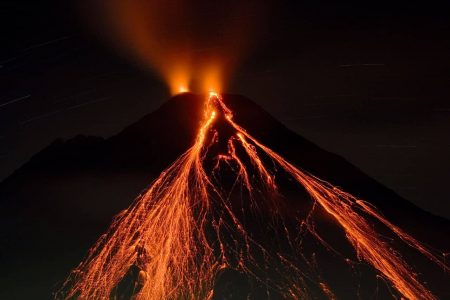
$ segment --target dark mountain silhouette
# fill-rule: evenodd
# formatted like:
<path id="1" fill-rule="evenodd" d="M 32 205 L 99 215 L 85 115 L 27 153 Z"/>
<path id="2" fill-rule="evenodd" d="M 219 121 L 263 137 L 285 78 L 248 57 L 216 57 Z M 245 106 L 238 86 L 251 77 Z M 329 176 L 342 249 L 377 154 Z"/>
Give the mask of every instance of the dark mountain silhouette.
<path id="1" fill-rule="evenodd" d="M 107 228 L 113 216 L 128 206 L 137 195 L 148 186 L 155 177 L 191 145 L 202 117 L 203 96 L 183 94 L 170 99 L 157 110 L 131 125 L 118 134 L 106 139 L 97 137 L 79 136 L 66 141 L 58 140 L 37 154 L 27 163 L 0 184 L 0 209 L 1 213 L 0 242 L 0 299 L 49 299 L 73 267 L 79 263 L 88 249 Z M 224 95 L 224 100 L 234 112 L 234 119 L 254 136 L 304 170 L 374 204 L 387 218 L 427 244 L 439 250 L 450 250 L 450 221 L 427 213 L 380 184 L 342 158 L 322 149 L 288 129 L 249 99 L 235 95 Z M 440 295 L 450 297 L 450 289 L 444 285 L 446 279 L 443 272 L 438 272 L 425 261 L 414 261 L 421 271 L 430 273 L 430 289 Z M 333 269 L 338 265 L 330 262 L 327 278 L 338 278 L 340 274 Z M 336 287 L 344 295 L 356 295 L 349 286 Z M 238 282 L 240 274 L 222 274 L 223 279 L 229 277 Z M 334 232 L 340 230 L 331 229 L 328 237 L 334 241 Z M 235 293 L 234 300 L 243 298 Z M 411 253 L 411 258 L 416 259 L 417 255 Z M 218 290 L 225 289 L 219 285 Z M 286 198 L 290 198 L 288 191 Z"/>

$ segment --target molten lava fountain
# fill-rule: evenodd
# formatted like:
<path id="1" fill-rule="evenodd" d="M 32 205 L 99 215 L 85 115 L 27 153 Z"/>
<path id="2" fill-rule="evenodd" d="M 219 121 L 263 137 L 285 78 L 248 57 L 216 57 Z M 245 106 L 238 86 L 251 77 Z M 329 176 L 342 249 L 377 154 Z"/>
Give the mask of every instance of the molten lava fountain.
<path id="1" fill-rule="evenodd" d="M 109 299 L 133 267 L 138 270 L 134 280 L 134 298 L 139 299 L 211 299 L 214 295 L 214 280 L 222 269 L 233 269 L 254 278 L 271 290 L 288 299 L 301 299 L 310 298 L 305 282 L 311 279 L 296 261 L 304 259 L 299 249 L 294 249 L 298 257 L 285 256 L 267 249 L 250 235 L 245 225 L 233 210 L 230 199 L 214 181 L 214 173 L 224 165 L 231 167 L 236 177 L 236 182 L 248 196 L 254 214 L 266 204 L 276 217 L 283 218 L 278 212 L 284 198 L 267 196 L 258 199 L 269 203 L 259 203 L 253 195 L 262 191 L 255 185 L 262 186 L 266 195 L 277 195 L 276 169 L 282 169 L 311 196 L 314 207 L 319 206 L 339 224 L 356 252 L 359 260 L 367 262 L 375 268 L 381 277 L 387 280 L 400 296 L 409 299 L 432 299 L 436 298 L 419 280 L 414 272 L 391 243 L 387 241 L 375 230 L 371 220 L 382 224 L 399 240 L 420 252 L 447 271 L 449 267 L 435 254 L 415 239 L 387 220 L 371 205 L 301 170 L 254 138 L 233 120 L 233 115 L 219 94 L 211 93 L 205 102 L 204 115 L 194 144 L 157 178 L 149 188 L 131 206 L 116 217 L 108 232 L 102 236 L 90 251 L 87 257 L 69 276 L 58 298 L 99 299 Z M 205 166 L 205 159 L 209 149 L 218 142 L 219 136 L 213 126 L 219 114 L 234 131 L 227 144 L 227 151 L 216 156 L 216 165 L 210 172 Z M 298 221 L 298 231 L 305 227 L 320 240 L 308 218 Z M 316 282 L 326 297 L 334 299 L 334 293 L 325 282 Z M 271 280 L 262 275 L 267 268 L 276 273 L 278 280 Z M 250 162 L 256 176 L 250 176 L 246 162 Z M 272 162 L 268 164 L 262 156 L 269 158 Z"/>

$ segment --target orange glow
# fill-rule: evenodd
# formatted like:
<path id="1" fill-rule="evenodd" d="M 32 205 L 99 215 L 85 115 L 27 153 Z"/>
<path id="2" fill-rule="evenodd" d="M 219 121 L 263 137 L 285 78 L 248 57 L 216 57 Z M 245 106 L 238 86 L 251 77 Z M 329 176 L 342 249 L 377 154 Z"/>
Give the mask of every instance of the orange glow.
<path id="1" fill-rule="evenodd" d="M 176 71 L 172 71 L 166 74 L 165 77 L 170 89 L 171 95 L 176 95 L 176 94 L 188 92 L 190 90 L 189 85 L 190 87 L 190 77 L 189 73 L 185 70 L 184 70 L 180 68 Z"/>
<path id="2" fill-rule="evenodd" d="M 189 92 L 189 89 L 185 86 L 179 86 L 178 89 L 178 93 L 184 93 Z"/>
<path id="3" fill-rule="evenodd" d="M 213 66 L 212 65 L 208 65 L 206 69 L 202 72 L 201 76 L 202 80 L 201 85 L 201 90 L 203 91 L 216 92 L 222 91 L 223 87 L 222 86 L 225 76 L 224 71 L 225 70 L 217 65 Z"/>
<path id="4" fill-rule="evenodd" d="M 218 99 L 218 95 L 219 96 L 217 92 L 213 89 L 209 91 L 209 99 L 213 99 L 214 98 Z"/>
<path id="5" fill-rule="evenodd" d="M 108 299 L 133 265 L 140 270 L 136 286 L 136 299 L 211 299 L 213 295 L 214 280 L 219 272 L 226 268 L 233 268 L 249 276 L 258 277 L 255 271 L 270 268 L 280 282 L 265 281 L 267 286 L 289 299 L 310 298 L 304 285 L 305 273 L 298 266 L 295 259 L 286 257 L 281 254 L 270 254 L 270 250 L 252 239 L 245 226 L 234 212 L 228 199 L 214 182 L 205 169 L 204 162 L 210 146 L 217 142 L 217 132 L 214 128 L 218 113 L 224 113 L 226 122 L 236 131 L 228 140 L 226 153 L 219 154 L 213 171 L 217 172 L 223 163 L 235 167 L 236 177 L 251 195 L 256 192 L 254 188 L 256 179 L 250 179 L 249 170 L 240 154 L 248 158 L 266 191 L 277 191 L 274 169 L 263 162 L 262 155 L 267 156 L 308 192 L 315 204 L 320 206 L 342 227 L 358 258 L 372 265 L 396 290 L 399 296 L 409 299 L 437 299 L 421 282 L 412 269 L 389 242 L 378 233 L 368 217 L 373 217 L 392 231 L 395 237 L 423 254 L 447 271 L 447 264 L 418 241 L 382 217 L 375 208 L 336 187 L 301 170 L 257 140 L 234 121 L 232 113 L 217 92 L 211 92 L 205 103 L 204 117 L 193 145 L 156 179 L 149 188 L 131 206 L 116 217 L 108 232 L 104 234 L 89 252 L 87 258 L 72 272 L 59 296 L 65 299 L 76 297 L 80 299 Z M 328 283 L 318 280 L 316 284 L 328 299 L 336 299 Z M 264 266 L 260 266 L 252 254 L 253 248 L 265 254 Z M 308 217 L 300 222 L 315 234 Z M 282 204 L 273 200 L 269 207 L 273 208 Z M 230 238 L 234 247 L 226 243 Z M 297 253 L 301 256 L 301 249 L 296 249 Z M 285 269 L 273 267 L 283 265 Z M 251 197 L 249 201 L 257 201 Z"/>
<path id="6" fill-rule="evenodd" d="M 172 95 L 181 91 L 192 90 L 206 92 L 212 89 L 222 91 L 225 84 L 238 63 L 245 55 L 261 29 L 261 21 L 265 15 L 264 5 L 260 1 L 254 0 L 243 1 L 237 0 L 223 1 L 214 6 L 208 5 L 201 1 L 175 0 L 166 1 L 150 0 L 110 0 L 106 1 L 94 0 L 89 2 L 89 14 L 92 27 L 100 35 L 114 44 L 119 51 L 137 62 L 140 66 L 153 71 L 167 84 Z"/>

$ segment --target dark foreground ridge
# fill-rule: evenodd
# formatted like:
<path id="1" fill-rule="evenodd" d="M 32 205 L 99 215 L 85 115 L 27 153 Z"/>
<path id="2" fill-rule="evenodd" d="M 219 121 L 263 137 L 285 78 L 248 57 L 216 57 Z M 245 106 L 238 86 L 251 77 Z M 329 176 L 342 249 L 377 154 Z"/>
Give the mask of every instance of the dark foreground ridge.
<path id="1" fill-rule="evenodd" d="M 137 195 L 164 169 L 191 145 L 202 117 L 203 96 L 183 94 L 172 98 L 159 108 L 114 136 L 107 139 L 95 137 L 78 136 L 67 141 L 58 140 L 42 151 L 0 184 L 1 238 L 0 259 L 1 278 L 0 283 L 0 299 L 49 299 L 71 269 L 81 261 L 87 250 L 107 228 L 113 216 L 128 206 Z M 318 147 L 285 127 L 252 101 L 244 97 L 235 95 L 224 95 L 224 100 L 234 112 L 235 120 L 261 141 L 304 170 L 374 204 L 389 219 L 423 242 L 439 250 L 449 250 L 450 221 L 427 213 L 378 183 L 342 158 Z M 444 285 L 445 277 L 440 273 L 430 286 L 431 290 L 443 298 L 450 296 L 450 289 Z M 346 299 L 357 294 L 351 287 L 342 287 L 342 291 L 349 290 Z M 426 263 L 417 262 L 417 266 L 427 269 Z"/>

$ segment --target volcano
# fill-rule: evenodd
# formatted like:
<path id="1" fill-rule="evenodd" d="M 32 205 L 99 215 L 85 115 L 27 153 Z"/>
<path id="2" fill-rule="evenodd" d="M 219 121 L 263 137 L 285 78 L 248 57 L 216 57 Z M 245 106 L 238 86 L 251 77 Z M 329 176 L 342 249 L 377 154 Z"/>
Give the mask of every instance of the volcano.
<path id="1" fill-rule="evenodd" d="M 367 238 L 374 229 L 382 240 L 378 244 L 393 251 L 385 254 L 409 263 L 406 270 L 438 298 L 450 297 L 445 261 L 444 250 L 450 249 L 450 222 L 422 210 L 383 186 L 337 155 L 327 152 L 288 129 L 249 99 L 235 95 L 222 95 L 214 111 L 214 124 L 203 127 L 205 96 L 185 93 L 170 99 L 157 110 L 109 138 L 79 136 L 67 141 L 58 140 L 36 155 L 0 185 L 2 247 L 1 252 L 2 273 L 0 299 L 49 299 L 64 285 L 64 278 L 76 267 L 100 236 L 106 240 L 115 234 L 106 231 L 113 217 L 123 211 L 115 220 L 120 223 L 136 206 L 127 209 L 141 191 L 144 200 L 149 184 L 183 155 L 199 137 L 199 128 L 205 128 L 204 138 L 209 146 L 202 154 L 203 167 L 221 195 L 225 195 L 227 205 L 218 207 L 213 202 L 211 212 L 205 215 L 204 236 L 213 262 L 217 260 L 219 265 L 210 264 L 218 271 L 206 274 L 212 278 L 184 278 L 186 286 L 201 281 L 212 281 L 194 296 L 191 290 L 181 292 L 177 297 L 224 299 L 293 299 L 302 298 L 359 299 L 398 297 L 403 294 L 387 274 L 379 271 L 384 267 L 384 261 L 369 262 L 356 241 L 356 251 L 352 245 L 352 238 L 342 221 L 314 198 L 315 184 L 324 184 L 325 188 L 346 200 L 348 192 L 371 221 L 366 229 Z M 132 298 L 148 285 L 157 286 L 157 282 L 144 283 L 150 276 L 140 260 L 152 260 L 154 256 L 146 255 L 145 245 L 133 248 L 132 252 L 138 255 L 111 292 L 119 299 Z M 205 257 L 203 250 L 198 248 L 192 256 L 197 266 L 205 263 L 196 259 Z M 311 186 L 298 186 L 296 175 L 314 182 Z M 266 154 L 253 158 L 252 154 L 265 149 Z M 102 251 L 101 247 L 90 252 L 94 257 Z M 433 253 L 431 260 L 438 259 L 435 265 L 424 253 Z M 409 237 L 422 241 L 419 248 Z M 296 173 L 295 165 L 308 174 Z M 71 297 L 82 295 L 83 291 L 77 290 Z M 78 277 L 72 273 L 69 284 Z M 278 154 L 285 159 L 278 165 Z M 231 212 L 224 214 L 217 212 L 227 209 Z M 392 231 L 402 239 L 394 239 Z M 80 274 L 87 274 L 81 265 Z M 241 127 L 246 130 L 235 135 Z M 392 229 L 392 224 L 403 230 Z M 245 235 L 239 231 L 245 227 Z"/>

